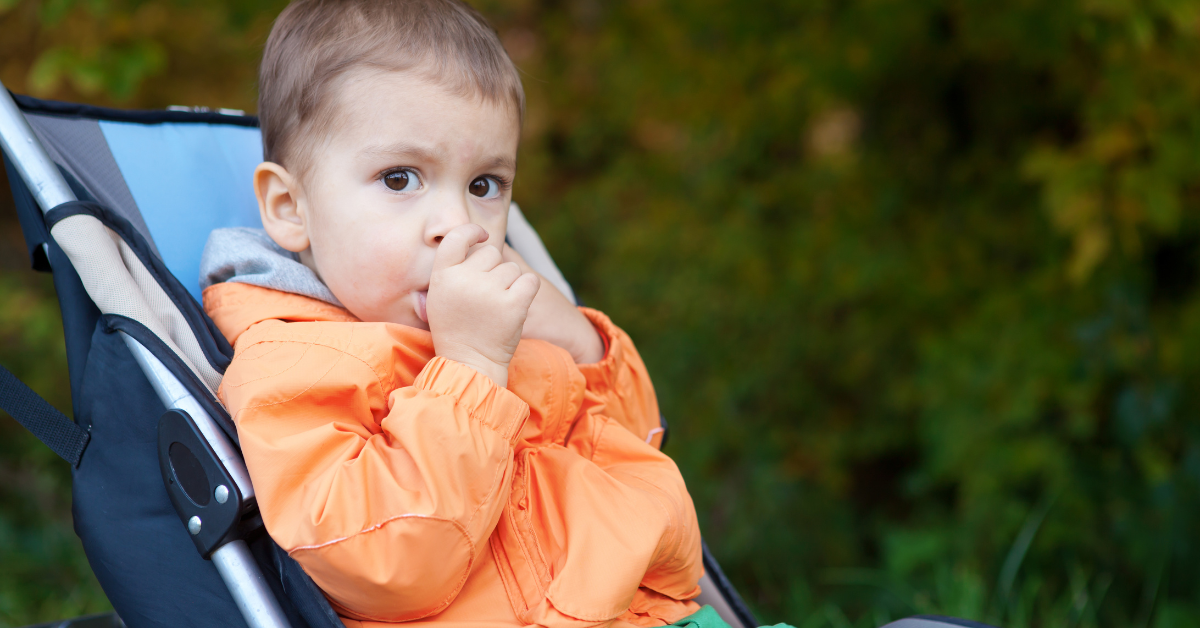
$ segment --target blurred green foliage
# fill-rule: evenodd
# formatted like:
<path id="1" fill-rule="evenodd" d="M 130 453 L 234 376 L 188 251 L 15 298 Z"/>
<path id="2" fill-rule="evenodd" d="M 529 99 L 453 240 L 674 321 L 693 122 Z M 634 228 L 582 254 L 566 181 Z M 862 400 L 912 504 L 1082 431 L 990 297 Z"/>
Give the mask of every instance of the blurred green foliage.
<path id="1" fill-rule="evenodd" d="M 1165 628 L 1200 625 L 1200 420 L 1200 167 L 1200 2 L 1179 0 L 1010 0 L 815 0 L 749 3 L 667 0 L 478 0 L 524 73 L 529 99 L 516 197 L 585 301 L 606 311 L 638 341 L 673 429 L 669 449 L 687 476 L 710 544 L 760 618 L 808 627 L 874 626 L 909 613 L 953 614 L 1008 626 Z M 178 104 L 254 108 L 256 58 L 281 1 L 0 0 L 0 79 L 17 92 L 133 108 Z M 23 477 L 0 488 L 0 622 L 45 619 L 102 606 L 65 531 L 65 470 L 7 424 L 1 473 Z M 41 332 L 11 337 L 0 356 L 66 407 L 60 338 Z M 45 287 L 5 278 L 0 322 L 44 327 L 51 320 Z M 52 516 L 30 514 L 39 499 Z"/>
<path id="2" fill-rule="evenodd" d="M 87 564 L 79 542 L 71 528 L 69 467 L 16 423 L 6 418 L 0 425 L 0 625 L 20 626 L 42 618 L 75 616 L 108 607 L 107 602 Z M 61 323 L 49 278 L 6 271 L 0 277 L 0 361 L 40 394 L 55 401 L 60 409 L 69 412 L 70 387 L 64 375 L 66 362 Z M 10 239 L 4 244 L 22 246 Z"/>

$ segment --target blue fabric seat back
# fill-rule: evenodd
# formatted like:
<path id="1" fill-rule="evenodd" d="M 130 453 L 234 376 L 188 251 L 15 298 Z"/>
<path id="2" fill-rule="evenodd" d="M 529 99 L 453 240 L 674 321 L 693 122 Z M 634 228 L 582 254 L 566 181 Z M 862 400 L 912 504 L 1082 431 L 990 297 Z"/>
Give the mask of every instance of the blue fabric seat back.
<path id="1" fill-rule="evenodd" d="M 199 301 L 199 260 L 210 231 L 223 227 L 261 227 L 251 173 L 261 160 L 261 135 L 254 117 L 208 113 L 164 111 L 122 111 L 15 96 L 33 130 L 49 154 L 88 199 L 100 203 L 128 221 L 187 290 Z M 37 252 L 31 250 L 37 267 Z"/>
<path id="2" fill-rule="evenodd" d="M 262 227 L 252 185 L 252 172 L 261 159 L 261 137 L 258 128 L 237 125 L 178 123 L 147 124 L 100 120 L 99 126 L 160 255 L 169 270 L 199 299 L 199 268 L 201 253 L 210 232 L 215 228 L 241 226 Z"/>

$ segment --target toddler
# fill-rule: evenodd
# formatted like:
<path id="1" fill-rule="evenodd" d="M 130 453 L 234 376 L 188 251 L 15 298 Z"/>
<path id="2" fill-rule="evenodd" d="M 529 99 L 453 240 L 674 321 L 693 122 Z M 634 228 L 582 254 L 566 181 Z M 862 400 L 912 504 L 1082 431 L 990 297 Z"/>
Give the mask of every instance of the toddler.
<path id="1" fill-rule="evenodd" d="M 600 312 L 575 307 L 504 244 L 524 102 L 520 78 L 493 31 L 475 11 L 456 0 L 299 0 L 281 13 L 267 41 L 261 71 L 259 111 L 265 158 L 252 175 L 264 229 L 217 230 L 209 240 L 202 265 L 204 307 L 236 349 L 218 394 L 234 417 L 266 529 L 318 584 L 348 626 L 376 626 L 398 622 L 452 626 L 650 626 L 711 616 L 693 602 L 702 573 L 700 536 L 692 502 L 675 463 L 659 451 L 659 415 L 651 381 L 629 337 Z"/>

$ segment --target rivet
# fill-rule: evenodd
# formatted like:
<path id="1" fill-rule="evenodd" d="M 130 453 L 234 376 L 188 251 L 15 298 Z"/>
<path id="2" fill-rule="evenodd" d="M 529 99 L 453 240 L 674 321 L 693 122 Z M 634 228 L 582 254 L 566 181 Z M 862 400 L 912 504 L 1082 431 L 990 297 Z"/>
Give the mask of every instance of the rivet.
<path id="1" fill-rule="evenodd" d="M 215 500 L 220 504 L 224 504 L 228 499 L 229 495 L 229 491 L 228 487 L 222 484 L 216 487 L 214 494 Z"/>
<path id="2" fill-rule="evenodd" d="M 189 531 L 191 535 L 196 535 L 200 533 L 202 524 L 201 520 L 198 516 L 194 516 L 189 519 L 187 526 Z"/>

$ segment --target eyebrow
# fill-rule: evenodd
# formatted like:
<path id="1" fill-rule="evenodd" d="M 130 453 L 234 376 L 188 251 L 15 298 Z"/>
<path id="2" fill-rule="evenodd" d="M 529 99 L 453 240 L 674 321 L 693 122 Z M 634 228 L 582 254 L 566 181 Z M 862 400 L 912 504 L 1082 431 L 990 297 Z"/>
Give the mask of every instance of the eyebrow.
<path id="1" fill-rule="evenodd" d="M 362 150 L 361 154 L 370 157 L 386 157 L 407 156 L 426 161 L 442 161 L 445 157 L 444 151 L 415 144 L 399 143 L 391 145 L 379 145 L 369 146 Z M 484 169 L 501 169 L 516 170 L 516 163 L 514 158 L 504 155 L 498 155 L 487 160 L 484 165 Z"/>
<path id="2" fill-rule="evenodd" d="M 514 171 L 516 170 L 516 161 L 512 157 L 504 156 L 497 156 L 486 163 L 486 169 L 506 169 Z"/>

